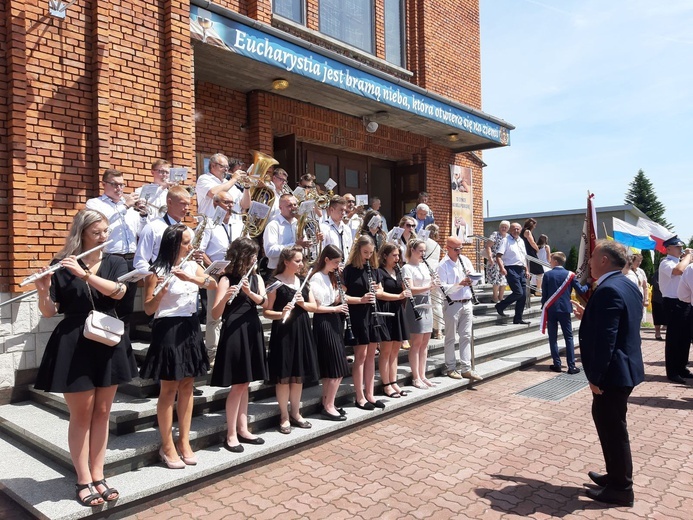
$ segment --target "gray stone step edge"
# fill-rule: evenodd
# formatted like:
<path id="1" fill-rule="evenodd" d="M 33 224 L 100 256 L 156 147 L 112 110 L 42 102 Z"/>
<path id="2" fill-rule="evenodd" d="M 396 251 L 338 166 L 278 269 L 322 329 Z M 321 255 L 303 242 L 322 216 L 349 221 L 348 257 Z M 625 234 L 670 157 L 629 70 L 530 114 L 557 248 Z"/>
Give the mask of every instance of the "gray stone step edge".
<path id="1" fill-rule="evenodd" d="M 263 458 L 276 455 L 370 420 L 376 420 L 405 408 L 448 393 L 461 390 L 469 385 L 469 381 L 441 377 L 436 388 L 419 391 L 413 389 L 407 397 L 388 400 L 386 409 L 381 411 L 362 411 L 349 406 L 347 421 L 338 423 L 312 418 L 313 428 L 309 430 L 294 429 L 290 435 L 283 435 L 273 430 L 261 433 L 266 442 L 263 446 L 246 446 L 244 454 L 231 454 L 218 444 L 198 451 L 199 464 L 180 470 L 169 470 L 161 464 L 143 467 L 133 471 L 109 477 L 109 484 L 119 489 L 121 497 L 118 501 L 98 508 L 87 508 L 74 501 L 74 472 L 12 441 L 0 438 L 0 472 L 3 476 L 0 487 L 14 500 L 37 518 L 57 520 L 73 520 L 134 505 L 138 502 L 150 500 L 159 495 L 189 490 L 191 486 L 257 462 Z M 478 372 L 487 379 L 538 362 L 550 356 L 545 344 L 522 352 L 490 360 L 476 366 Z M 199 427 L 193 423 L 193 431 Z"/>
<path id="2" fill-rule="evenodd" d="M 110 420 L 111 433 L 116 435 L 130 433 L 154 424 L 156 413 L 156 398 L 136 398 L 119 392 L 113 405 Z M 547 338 L 538 331 L 538 327 L 534 329 L 514 325 L 508 328 L 515 329 L 515 335 L 490 343 L 475 346 L 475 357 L 477 362 L 481 363 L 496 357 L 532 347 L 546 342 Z M 194 415 L 222 409 L 229 390 L 225 388 L 200 386 L 205 395 L 194 398 L 195 404 Z M 63 415 L 68 413 L 63 395 L 31 389 L 31 400 Z M 251 404 L 274 395 L 274 385 L 269 385 L 262 382 L 255 382 L 250 384 Z M 411 376 L 407 361 L 407 351 L 400 351 L 400 370 L 398 381 L 408 381 Z M 431 359 L 443 353 L 443 341 L 433 340 L 429 352 Z M 351 379 L 345 377 L 338 397 L 351 396 L 344 387 L 351 389 Z M 432 367 L 432 373 L 441 373 L 445 368 L 442 358 L 439 363 Z M 308 401 L 308 405 L 316 404 Z M 2 413 L 2 407 L 0 407 L 0 417 Z"/>

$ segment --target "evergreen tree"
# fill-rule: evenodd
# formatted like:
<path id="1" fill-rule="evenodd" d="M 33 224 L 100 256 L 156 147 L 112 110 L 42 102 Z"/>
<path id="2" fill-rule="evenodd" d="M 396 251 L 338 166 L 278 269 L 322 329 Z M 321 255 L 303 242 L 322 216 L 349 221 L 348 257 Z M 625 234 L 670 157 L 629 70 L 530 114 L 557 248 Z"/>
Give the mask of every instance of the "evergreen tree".
<path id="1" fill-rule="evenodd" d="M 565 267 L 567 270 L 575 272 L 577 268 L 578 260 L 578 251 L 576 247 L 572 246 L 567 257 Z"/>
<path id="2" fill-rule="evenodd" d="M 625 203 L 634 205 L 645 214 L 653 221 L 670 229 L 671 225 L 664 219 L 665 207 L 658 199 L 651 182 L 646 176 L 641 168 L 631 183 L 625 197 Z"/>

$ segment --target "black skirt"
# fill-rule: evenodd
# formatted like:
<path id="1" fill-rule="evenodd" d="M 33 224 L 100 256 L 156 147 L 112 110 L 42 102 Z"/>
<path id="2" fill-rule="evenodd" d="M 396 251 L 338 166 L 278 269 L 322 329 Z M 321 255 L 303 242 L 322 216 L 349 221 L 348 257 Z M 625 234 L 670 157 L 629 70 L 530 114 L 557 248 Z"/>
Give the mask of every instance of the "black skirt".
<path id="1" fill-rule="evenodd" d="M 337 379 L 348 376 L 350 372 L 343 340 L 344 336 L 344 329 L 342 315 L 335 313 L 315 313 L 313 320 L 313 331 L 315 342 L 317 349 L 318 361 L 321 378 Z"/>
<path id="2" fill-rule="evenodd" d="M 56 326 L 47 344 L 37 376 L 35 388 L 49 392 L 70 393 L 79 392 L 116 385 L 130 381 L 137 376 L 137 367 L 129 339 L 125 335 L 119 344 L 112 347 L 87 339 L 82 335 L 87 314 L 67 316 Z"/>
<path id="3" fill-rule="evenodd" d="M 194 315 L 187 317 L 167 317 L 155 319 L 152 328 L 152 342 L 149 348 L 144 362 L 140 370 L 140 376 L 147 379 L 171 381 L 179 381 L 185 378 L 202 376 L 208 372 L 210 365 L 200 327 L 198 316 Z"/>

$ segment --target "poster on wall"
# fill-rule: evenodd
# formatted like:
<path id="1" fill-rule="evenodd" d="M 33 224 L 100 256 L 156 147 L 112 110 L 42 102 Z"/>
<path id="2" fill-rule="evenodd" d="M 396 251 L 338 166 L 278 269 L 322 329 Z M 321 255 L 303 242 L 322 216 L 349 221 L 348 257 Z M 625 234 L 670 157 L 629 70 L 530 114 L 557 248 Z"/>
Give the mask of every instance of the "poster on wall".
<path id="1" fill-rule="evenodd" d="M 472 243 L 473 227 L 473 203 L 472 180 L 472 172 L 471 168 L 462 167 L 458 165 L 450 165 L 451 185 L 452 234 L 458 237 L 464 243 Z"/>

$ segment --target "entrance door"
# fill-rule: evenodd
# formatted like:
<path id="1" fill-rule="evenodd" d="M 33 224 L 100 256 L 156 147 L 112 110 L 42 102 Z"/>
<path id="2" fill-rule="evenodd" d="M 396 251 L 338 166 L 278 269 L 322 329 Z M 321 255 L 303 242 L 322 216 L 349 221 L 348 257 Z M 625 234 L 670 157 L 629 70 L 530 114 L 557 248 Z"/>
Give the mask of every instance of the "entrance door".
<path id="1" fill-rule="evenodd" d="M 425 191 L 426 179 L 426 173 L 425 164 L 396 167 L 396 181 L 399 185 L 394 188 L 395 202 L 394 207 L 399 213 L 398 218 L 409 212 L 411 209 L 416 207 L 419 192 Z"/>
<path id="2" fill-rule="evenodd" d="M 336 155 L 310 150 L 306 150 L 306 172 L 313 174 L 316 178 L 315 182 L 324 190 L 324 185 L 330 178 L 339 184 L 338 157 Z M 344 193 L 339 190 L 339 185 L 333 189 L 335 193 Z"/>
<path id="3" fill-rule="evenodd" d="M 398 223 L 400 216 L 393 206 L 393 170 L 392 166 L 376 164 L 371 163 L 369 171 L 369 203 L 371 198 L 376 196 L 381 199 L 381 206 L 379 211 L 386 220 L 388 229 L 390 229 Z"/>
<path id="4" fill-rule="evenodd" d="M 367 168 L 368 164 L 366 158 L 361 158 L 339 157 L 339 189 L 338 193 L 342 195 L 349 193 L 356 195 L 364 195 L 368 194 L 367 183 Z"/>

